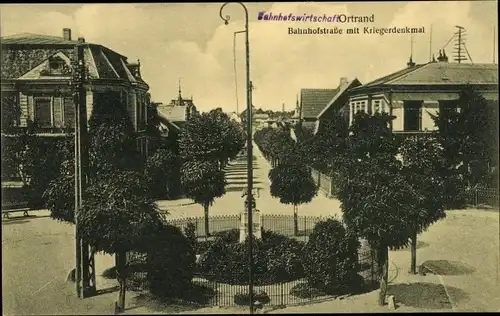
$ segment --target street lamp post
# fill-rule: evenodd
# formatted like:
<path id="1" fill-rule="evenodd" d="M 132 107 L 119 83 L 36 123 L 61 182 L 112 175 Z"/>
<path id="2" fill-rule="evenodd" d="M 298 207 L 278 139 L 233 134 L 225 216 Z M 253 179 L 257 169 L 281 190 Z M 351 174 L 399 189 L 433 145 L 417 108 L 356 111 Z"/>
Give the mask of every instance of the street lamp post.
<path id="1" fill-rule="evenodd" d="M 240 114 L 239 109 L 239 104 L 238 89 L 237 78 L 236 59 L 236 35 L 242 33 L 246 33 L 246 31 L 244 30 L 242 31 L 238 31 L 234 32 L 233 43 L 233 62 L 235 79 L 235 83 L 236 103 L 236 111 L 238 115 Z"/>
<path id="2" fill-rule="evenodd" d="M 252 218 L 253 184 L 253 170 L 252 165 L 253 161 L 252 144 L 252 115 L 251 92 L 250 72 L 249 61 L 249 38 L 248 15 L 248 11 L 245 5 L 240 2 L 236 2 L 241 5 L 245 12 L 245 30 L 246 52 L 246 77 L 247 111 L 246 117 L 247 121 L 247 166 L 248 172 L 247 176 L 248 180 L 247 196 L 248 228 L 249 250 L 249 255 L 248 259 L 249 263 L 249 289 L 250 313 L 253 314 L 253 238 L 253 222 Z M 224 8 L 228 3 L 224 3 L 220 9 L 220 16 L 227 26 L 230 19 L 229 15 L 224 16 L 222 13 Z"/>

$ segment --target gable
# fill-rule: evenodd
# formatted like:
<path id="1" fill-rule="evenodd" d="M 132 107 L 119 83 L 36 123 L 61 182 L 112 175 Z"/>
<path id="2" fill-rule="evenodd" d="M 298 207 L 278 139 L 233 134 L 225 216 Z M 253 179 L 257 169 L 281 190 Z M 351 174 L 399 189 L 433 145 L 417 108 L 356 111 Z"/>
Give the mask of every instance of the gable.
<path id="1" fill-rule="evenodd" d="M 20 80 L 55 79 L 66 79 L 71 76 L 71 59 L 61 52 L 57 52 L 57 53 L 44 60 L 38 65 L 30 70 L 26 73 L 18 78 L 16 78 Z M 56 69 L 55 66 L 56 65 L 61 68 Z"/>
<path id="2" fill-rule="evenodd" d="M 301 89 L 301 118 L 316 118 L 318 114 L 322 111 L 336 94 L 339 89 Z"/>

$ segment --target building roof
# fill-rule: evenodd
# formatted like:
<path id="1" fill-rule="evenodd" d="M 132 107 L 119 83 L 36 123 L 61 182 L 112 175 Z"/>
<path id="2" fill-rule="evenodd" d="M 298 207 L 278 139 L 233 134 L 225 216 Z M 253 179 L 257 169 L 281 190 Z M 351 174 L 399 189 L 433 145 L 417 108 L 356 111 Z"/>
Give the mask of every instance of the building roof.
<path id="1" fill-rule="evenodd" d="M 19 33 L 21 34 L 16 34 L 8 36 L 1 36 L 1 44 L 4 45 L 74 45 L 78 43 L 78 41 L 71 40 L 67 40 L 62 37 L 56 36 L 45 35 L 30 33 Z"/>
<path id="2" fill-rule="evenodd" d="M 337 93 L 338 92 L 338 88 L 336 89 L 301 89 L 301 118 L 316 118 Z"/>
<path id="3" fill-rule="evenodd" d="M 157 107 L 158 113 L 167 118 L 168 118 L 169 121 L 174 122 L 182 122 L 186 120 L 186 107 L 182 106 L 178 106 L 166 105 L 162 104 Z"/>
<path id="4" fill-rule="evenodd" d="M 171 129 L 179 131 L 180 129 L 180 127 L 173 122 L 162 113 L 159 110 L 158 112 L 158 116 L 163 127 L 169 132 Z"/>
<path id="5" fill-rule="evenodd" d="M 498 64 L 451 63 L 447 62 L 429 62 L 431 63 L 417 65 L 400 70 L 375 80 L 364 85 L 353 89 L 354 90 L 360 90 L 364 88 L 378 86 L 416 85 L 455 85 L 478 84 L 498 84 Z"/>
<path id="6" fill-rule="evenodd" d="M 253 119 L 269 119 L 269 115 L 266 113 L 254 113 L 252 116 Z"/>
<path id="7" fill-rule="evenodd" d="M 361 85 L 360 81 L 356 78 L 343 84 L 338 87 L 337 92 L 333 98 L 330 101 L 317 116 L 317 118 L 320 118 L 328 109 L 332 107 L 335 103 L 349 88 L 354 87 Z"/>
<path id="8" fill-rule="evenodd" d="M 2 46 L 6 45 L 21 46 L 23 50 L 28 45 L 42 45 L 47 46 L 47 51 L 50 55 L 42 54 L 26 55 L 30 62 L 22 60 L 15 65 L 6 67 L 5 65 L 13 63 L 12 59 L 16 58 L 7 51 L 2 52 L 2 79 L 24 79 L 35 80 L 62 79 L 51 76 L 43 76 L 43 69 L 47 69 L 49 59 L 56 56 L 66 61 L 67 66 L 71 68 L 71 60 L 73 53 L 70 49 L 80 42 L 77 41 L 64 39 L 63 37 L 25 33 L 1 37 L 0 42 Z M 133 76 L 129 68 L 133 64 L 129 64 L 126 57 L 104 46 L 85 42 L 84 45 L 84 58 L 90 79 L 124 79 L 134 83 L 138 82 L 147 85 L 143 79 L 138 76 Z M 61 49 L 51 48 L 50 45 L 63 45 L 68 46 L 67 49 Z M 68 78 L 72 75 L 68 73 L 61 77 Z"/>

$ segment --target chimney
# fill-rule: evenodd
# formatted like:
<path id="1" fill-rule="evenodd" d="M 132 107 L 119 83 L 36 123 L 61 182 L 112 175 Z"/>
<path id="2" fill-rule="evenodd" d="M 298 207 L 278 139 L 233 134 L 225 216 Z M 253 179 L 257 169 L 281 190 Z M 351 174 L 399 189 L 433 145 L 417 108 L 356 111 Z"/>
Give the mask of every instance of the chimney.
<path id="1" fill-rule="evenodd" d="M 63 28 L 63 38 L 66 40 L 71 41 L 71 29 L 69 28 Z"/>
<path id="2" fill-rule="evenodd" d="M 439 49 L 439 54 L 438 59 L 437 57 L 438 62 L 448 62 L 448 56 L 446 54 L 444 49 L 440 50 Z"/>
<path id="3" fill-rule="evenodd" d="M 85 43 L 85 39 L 83 37 L 79 37 L 78 40 L 79 43 Z"/>
<path id="4" fill-rule="evenodd" d="M 340 86 L 343 86 L 347 84 L 348 82 L 348 81 L 347 77 L 341 77 L 340 80 Z"/>

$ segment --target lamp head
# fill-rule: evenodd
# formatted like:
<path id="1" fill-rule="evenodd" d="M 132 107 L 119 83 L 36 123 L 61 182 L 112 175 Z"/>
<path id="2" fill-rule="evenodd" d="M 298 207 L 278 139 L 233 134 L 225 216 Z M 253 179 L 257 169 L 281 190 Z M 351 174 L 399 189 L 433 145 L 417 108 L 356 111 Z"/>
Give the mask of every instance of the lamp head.
<path id="1" fill-rule="evenodd" d="M 226 19 L 225 21 L 225 25 L 228 25 L 229 23 Z"/>

